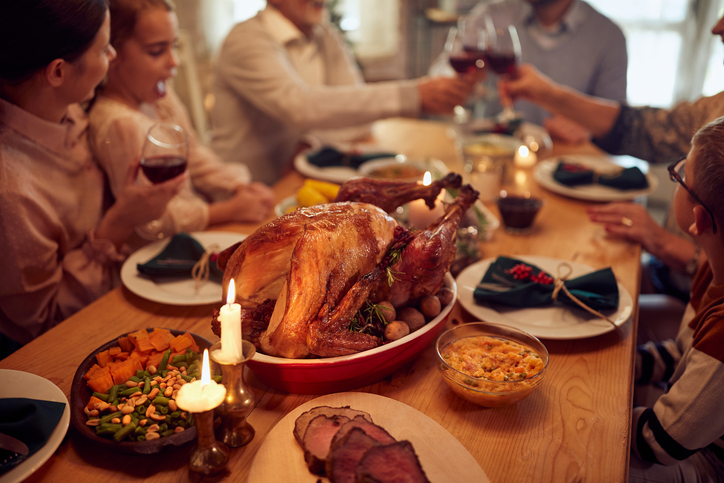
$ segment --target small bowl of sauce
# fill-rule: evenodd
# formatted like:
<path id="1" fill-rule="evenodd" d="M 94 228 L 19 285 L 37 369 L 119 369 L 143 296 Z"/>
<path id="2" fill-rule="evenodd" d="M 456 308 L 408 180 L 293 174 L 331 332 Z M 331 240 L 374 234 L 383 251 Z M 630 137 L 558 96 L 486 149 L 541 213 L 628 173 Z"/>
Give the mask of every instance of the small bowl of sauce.
<path id="1" fill-rule="evenodd" d="M 497 204 L 505 230 L 509 233 L 519 235 L 529 233 L 532 228 L 533 222 L 540 209 L 544 203 L 543 199 L 532 196 L 528 193 L 522 195 L 516 194 L 511 194 L 503 190 L 497 200 Z"/>

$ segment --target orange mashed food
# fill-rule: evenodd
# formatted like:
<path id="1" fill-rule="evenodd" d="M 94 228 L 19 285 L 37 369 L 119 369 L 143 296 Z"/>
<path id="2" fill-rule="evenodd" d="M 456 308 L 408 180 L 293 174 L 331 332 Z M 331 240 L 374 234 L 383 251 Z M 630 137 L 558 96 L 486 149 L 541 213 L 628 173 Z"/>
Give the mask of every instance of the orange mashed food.
<path id="1" fill-rule="evenodd" d="M 487 336 L 474 336 L 457 340 L 445 346 L 441 352 L 443 359 L 454 369 L 475 378 L 501 382 L 510 381 L 520 381 L 531 378 L 542 371 L 544 367 L 544 363 L 539 354 L 526 346 L 509 340 Z M 477 386 L 474 380 L 468 378 L 464 383 L 470 386 Z"/>

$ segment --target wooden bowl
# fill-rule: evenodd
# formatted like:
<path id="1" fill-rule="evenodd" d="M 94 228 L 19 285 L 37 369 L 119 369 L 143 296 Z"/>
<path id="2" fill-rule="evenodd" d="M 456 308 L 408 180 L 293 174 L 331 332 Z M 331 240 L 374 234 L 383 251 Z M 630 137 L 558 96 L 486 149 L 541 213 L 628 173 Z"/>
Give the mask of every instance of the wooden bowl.
<path id="1" fill-rule="evenodd" d="M 150 441 L 137 442 L 131 441 L 124 441 L 117 443 L 111 438 L 98 436 L 93 428 L 86 425 L 87 418 L 84 412 L 84 408 L 87 404 L 93 391 L 88 387 L 83 376 L 96 362 L 95 355 L 112 347 L 118 346 L 117 337 L 101 346 L 88 355 L 79 366 L 73 378 L 71 390 L 71 422 L 74 428 L 82 435 L 97 444 L 114 451 L 132 454 L 155 454 L 169 447 L 178 447 L 195 439 L 197 431 L 195 426 L 177 434 Z M 201 351 L 210 348 L 212 344 L 206 339 L 196 334 L 192 334 Z M 187 331 L 167 329 L 175 336 L 183 334 Z M 118 336 L 123 337 L 129 335 L 127 333 Z M 146 329 L 151 332 L 154 329 Z"/>
<path id="2" fill-rule="evenodd" d="M 257 353 L 246 363 L 260 381 L 275 388 L 292 393 L 305 394 L 323 394 L 346 391 L 373 383 L 391 374 L 407 363 L 413 360 L 434 341 L 445 326 L 446 319 L 455 302 L 457 294 L 455 281 L 448 272 L 445 276 L 444 285 L 452 290 L 454 295 L 452 301 L 441 309 L 441 313 L 420 329 L 398 340 L 367 351 L 345 356 L 313 359 L 288 359 Z"/>

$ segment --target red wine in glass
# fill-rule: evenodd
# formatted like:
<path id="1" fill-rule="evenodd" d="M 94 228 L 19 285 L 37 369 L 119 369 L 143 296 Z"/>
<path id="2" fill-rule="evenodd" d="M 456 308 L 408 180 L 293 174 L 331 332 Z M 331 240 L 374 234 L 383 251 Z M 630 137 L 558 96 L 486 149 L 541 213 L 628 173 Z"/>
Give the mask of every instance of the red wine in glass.
<path id="1" fill-rule="evenodd" d="M 140 163 L 144 174 L 152 183 L 157 184 L 176 177 L 184 172 L 187 167 L 187 159 L 183 157 L 174 155 L 158 155 L 143 158 Z"/>
<path id="2" fill-rule="evenodd" d="M 490 68 L 499 75 L 513 75 L 516 69 L 517 59 L 515 53 L 504 53 L 487 51 L 486 55 L 487 63 Z"/>

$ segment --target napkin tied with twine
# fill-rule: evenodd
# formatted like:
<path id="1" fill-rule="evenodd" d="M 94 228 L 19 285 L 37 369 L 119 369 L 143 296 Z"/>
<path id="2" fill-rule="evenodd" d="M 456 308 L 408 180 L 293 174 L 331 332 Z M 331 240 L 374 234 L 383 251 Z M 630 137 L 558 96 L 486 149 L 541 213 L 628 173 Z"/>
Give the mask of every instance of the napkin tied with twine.
<path id="1" fill-rule="evenodd" d="M 8 470 L 29 457 L 44 446 L 63 415 L 66 403 L 25 398 L 2 398 L 0 402 L 0 433 L 14 437 L 20 440 L 28 446 L 29 452 L 27 456 L 7 457 L 11 452 L 4 450 L 0 450 L 0 473 Z"/>
<path id="2" fill-rule="evenodd" d="M 477 303 L 491 302 L 521 308 L 550 305 L 556 300 L 566 305 L 585 309 L 592 313 L 611 322 L 607 317 L 597 312 L 604 310 L 618 309 L 619 295 L 617 282 L 611 269 L 607 268 L 568 280 L 572 268 L 566 262 L 559 266 L 559 274 L 554 276 L 529 263 L 516 259 L 499 256 L 490 266 L 473 294 Z"/>
<path id="3" fill-rule="evenodd" d="M 317 151 L 306 156 L 309 163 L 322 168 L 327 167 L 344 166 L 356 169 L 365 162 L 379 158 L 396 157 L 395 153 L 380 152 L 376 153 L 364 153 L 342 152 L 332 147 L 326 146 Z"/>
<path id="4" fill-rule="evenodd" d="M 637 167 L 626 168 L 616 172 L 608 174 L 600 173 L 584 166 L 574 163 L 560 161 L 553 173 L 553 179 L 559 183 L 570 187 L 593 184 L 598 184 L 620 190 L 637 190 L 649 188 L 648 180 L 641 170 Z"/>
<path id="5" fill-rule="evenodd" d="M 221 282 L 224 273 L 216 265 L 216 253 L 212 251 L 219 248 L 212 246 L 207 250 L 193 237 L 185 233 L 179 233 L 173 237 L 162 251 L 152 259 L 142 264 L 137 264 L 137 270 L 141 273 L 153 277 L 193 277 L 197 282 L 197 287 L 202 282 L 210 278 L 215 281 Z"/>

